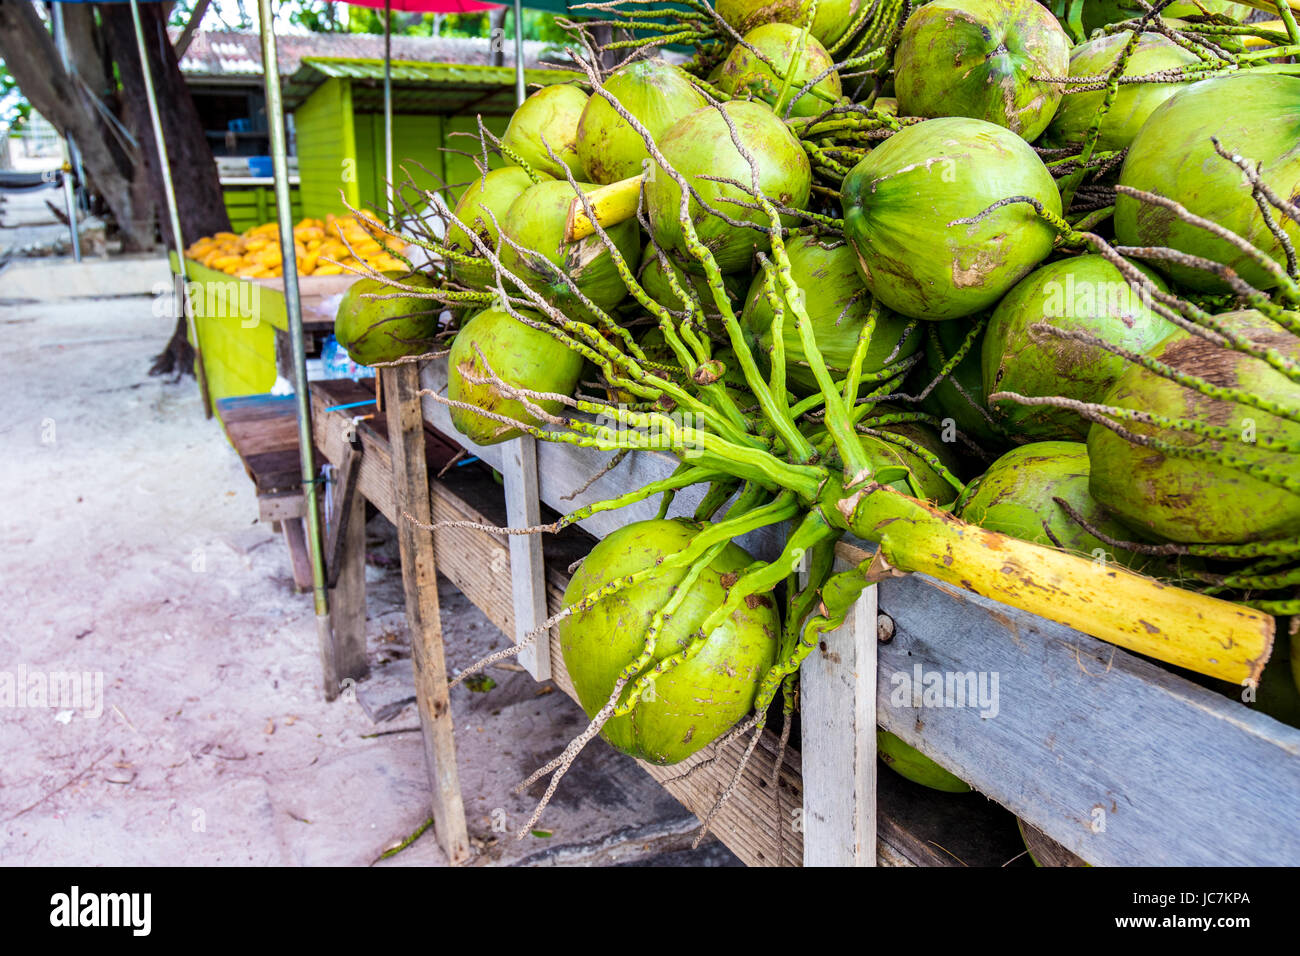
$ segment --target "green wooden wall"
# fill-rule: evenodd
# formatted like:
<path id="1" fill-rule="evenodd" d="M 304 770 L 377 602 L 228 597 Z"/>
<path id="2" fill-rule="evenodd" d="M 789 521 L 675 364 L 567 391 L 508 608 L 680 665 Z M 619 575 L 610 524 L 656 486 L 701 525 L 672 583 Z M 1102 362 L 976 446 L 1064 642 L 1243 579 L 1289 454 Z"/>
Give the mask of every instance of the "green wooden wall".
<path id="1" fill-rule="evenodd" d="M 364 172 L 358 166 L 350 81 L 328 78 L 294 113 L 303 216 L 320 218 L 329 213 L 344 215 L 347 209 L 339 195 L 341 188 L 349 203 L 355 206 L 360 202 L 360 181 Z"/>
<path id="2" fill-rule="evenodd" d="M 230 217 L 232 231 L 237 233 L 277 219 L 277 205 L 272 187 L 227 186 L 223 188 L 224 203 Z M 291 187 L 291 206 L 294 223 L 303 218 L 301 197 L 299 187 Z"/>
<path id="3" fill-rule="evenodd" d="M 302 215 L 313 217 L 348 214 L 338 190 L 343 185 L 349 202 L 358 208 L 381 210 L 385 208 L 384 126 L 382 113 L 353 113 L 350 80 L 329 77 L 295 112 Z M 431 115 L 397 114 L 393 115 L 394 177 L 399 183 L 406 178 L 402 171 L 403 160 L 413 159 L 455 187 L 452 202 L 476 173 L 470 158 L 446 152 L 445 148 L 469 152 L 478 150 L 475 140 L 449 134 L 456 132 L 477 132 L 476 116 L 443 117 Z M 435 178 L 411 163 L 405 168 L 423 189 L 440 185 Z M 509 117 L 484 116 L 484 125 L 497 136 L 503 135 Z M 491 167 L 502 165 L 498 156 L 490 155 Z M 353 179 L 342 183 L 346 173 L 355 174 Z"/>

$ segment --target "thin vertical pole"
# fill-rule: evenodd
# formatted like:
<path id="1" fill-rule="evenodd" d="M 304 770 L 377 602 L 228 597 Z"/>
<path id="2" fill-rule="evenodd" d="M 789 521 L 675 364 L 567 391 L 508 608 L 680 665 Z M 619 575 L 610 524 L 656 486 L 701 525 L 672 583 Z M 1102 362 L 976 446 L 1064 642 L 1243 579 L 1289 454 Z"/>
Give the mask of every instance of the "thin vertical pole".
<path id="1" fill-rule="evenodd" d="M 187 308 L 186 284 L 187 276 L 184 251 L 185 247 L 181 230 L 174 186 L 153 81 L 137 0 L 130 0 L 133 22 L 141 65 L 147 104 L 153 131 L 163 185 L 177 265 L 174 274 L 174 292 L 176 317 L 185 316 L 196 354 L 195 373 L 207 419 L 213 414 L 199 336 L 191 310 Z"/>
<path id="2" fill-rule="evenodd" d="M 77 205 L 73 177 L 69 174 L 76 170 L 79 179 L 79 164 L 72 138 L 65 136 L 61 138 L 65 171 L 63 178 L 63 187 L 65 203 L 69 224 L 72 253 L 75 262 L 81 262 L 81 254 L 77 214 Z M 61 3 L 54 3 L 53 8 L 53 24 L 55 40 L 65 72 L 72 73 L 67 46 Z"/>
<path id="3" fill-rule="evenodd" d="M 395 203 L 393 185 L 393 123 L 391 61 L 391 0 L 385 0 L 384 35 L 384 115 L 386 204 L 387 210 L 387 221 L 390 226 L 395 225 Z"/>
<path id="4" fill-rule="evenodd" d="M 301 479 L 304 490 L 309 552 L 312 570 L 314 604 L 327 699 L 334 699 L 338 694 L 322 544 L 317 482 L 301 303 L 295 252 L 284 116 L 271 0 L 258 0 L 267 114 L 280 243 L 285 265 L 283 272 L 285 301 L 295 380 L 295 397 L 297 406 Z"/>
<path id="5" fill-rule="evenodd" d="M 522 6 L 522 0 L 514 0 L 514 36 L 515 58 L 516 91 L 517 105 L 521 105 L 526 98 L 526 92 L 523 45 Z"/>

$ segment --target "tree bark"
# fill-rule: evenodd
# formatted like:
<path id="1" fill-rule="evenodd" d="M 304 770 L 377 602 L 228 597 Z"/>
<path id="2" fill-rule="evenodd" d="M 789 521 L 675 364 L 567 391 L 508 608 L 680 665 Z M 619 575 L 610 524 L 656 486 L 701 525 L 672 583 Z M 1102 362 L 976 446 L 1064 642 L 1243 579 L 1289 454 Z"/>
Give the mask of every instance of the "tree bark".
<path id="1" fill-rule="evenodd" d="M 186 245 L 203 236 L 230 229 L 230 221 L 224 203 L 215 161 L 156 4 L 143 4 L 139 7 L 152 79 L 156 93 L 178 207 L 182 244 Z M 129 7 L 122 4 L 104 4 L 99 7 L 101 23 L 121 81 L 123 101 L 133 121 L 127 123 L 140 143 L 142 159 L 154 195 L 159 199 L 161 232 L 171 244 L 170 224 L 161 205 L 164 192 L 151 123 L 148 117 L 143 76 Z"/>
<path id="2" fill-rule="evenodd" d="M 33 108 L 43 116 L 65 137 L 70 136 L 77 143 L 85 170 L 117 221 L 125 243 L 142 248 L 152 243 L 152 229 L 138 221 L 129 176 L 124 173 L 108 144 L 104 125 L 63 67 L 52 37 L 31 3 L 24 0 L 3 0 L 0 4 L 0 56 Z"/>

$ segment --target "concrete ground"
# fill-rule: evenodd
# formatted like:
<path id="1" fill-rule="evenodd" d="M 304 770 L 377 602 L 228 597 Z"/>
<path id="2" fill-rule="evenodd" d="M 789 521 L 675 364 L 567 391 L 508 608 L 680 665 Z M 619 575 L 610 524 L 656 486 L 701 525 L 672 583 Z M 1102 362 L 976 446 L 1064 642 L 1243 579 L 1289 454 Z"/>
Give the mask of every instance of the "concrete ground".
<path id="1" fill-rule="evenodd" d="M 428 790 L 416 716 L 410 704 L 377 725 L 361 704 L 410 697 L 409 652 L 392 530 L 381 516 L 369 523 L 369 649 L 376 676 L 332 705 L 321 699 L 311 598 L 294 592 L 286 549 L 257 519 L 252 487 L 216 422 L 204 420 L 193 379 L 172 383 L 145 375 L 172 326 L 146 296 L 49 301 L 5 296 L 8 281 L 34 282 L 13 264 L 0 274 L 0 438 L 0 753 L 0 862 L 8 864 L 370 864 L 428 816 Z M 514 796 L 512 785 L 559 750 L 585 721 L 565 695 L 508 665 L 489 671 L 497 686 L 480 694 L 459 686 L 453 693 L 461 781 L 478 864 L 737 864 L 717 843 L 688 852 L 696 821 L 631 761 L 597 741 L 588 747 L 532 836 L 517 842 L 510 831 L 524 823 L 537 795 Z M 507 639 L 445 581 L 439 591 L 450 667 L 462 668 Z M 446 863 L 431 832 L 382 865 L 438 865 Z M 79 689 L 60 675 L 82 675 Z"/>

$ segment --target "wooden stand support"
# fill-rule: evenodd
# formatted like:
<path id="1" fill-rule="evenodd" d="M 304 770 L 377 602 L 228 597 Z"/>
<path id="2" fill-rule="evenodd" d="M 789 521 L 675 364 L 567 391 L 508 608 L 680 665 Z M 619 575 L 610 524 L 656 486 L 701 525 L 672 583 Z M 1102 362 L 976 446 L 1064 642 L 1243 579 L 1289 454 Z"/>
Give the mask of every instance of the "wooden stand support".
<path id="1" fill-rule="evenodd" d="M 514 639 L 517 644 L 547 619 L 547 600 L 541 536 L 535 534 L 509 536 L 509 565 L 502 570 L 511 577 L 514 618 Z M 526 435 L 511 442 L 505 450 L 502 461 L 508 524 L 512 527 L 532 527 L 542 522 L 538 484 L 536 439 Z M 549 641 L 544 634 L 518 655 L 519 662 L 536 681 L 548 680 L 552 676 Z"/>
<path id="2" fill-rule="evenodd" d="M 452 716 L 440 622 L 433 538 L 432 533 L 420 529 L 400 514 L 396 519 L 419 714 L 432 795 L 432 808 L 437 838 L 452 865 L 469 860 L 468 834 L 458 776 Z M 418 372 L 413 364 L 383 369 L 386 412 L 391 445 L 394 494 L 417 522 L 432 523 Z"/>
<path id="3" fill-rule="evenodd" d="M 801 667 L 802 726 L 816 728 L 818 732 L 805 734 L 802 740 L 804 866 L 875 866 L 877 862 L 876 804 L 877 607 L 877 587 L 867 587 L 841 627 L 825 637 Z M 836 571 L 848 570 L 849 564 L 837 559 Z"/>
<path id="4" fill-rule="evenodd" d="M 327 698 L 334 699 L 345 680 L 359 681 L 369 673 L 366 649 L 365 520 L 366 499 L 357 490 L 360 455 L 348 445 L 344 460 L 336 471 L 337 482 L 331 493 L 332 498 L 328 516 L 326 553 L 332 632 L 332 674 L 326 674 Z"/>

